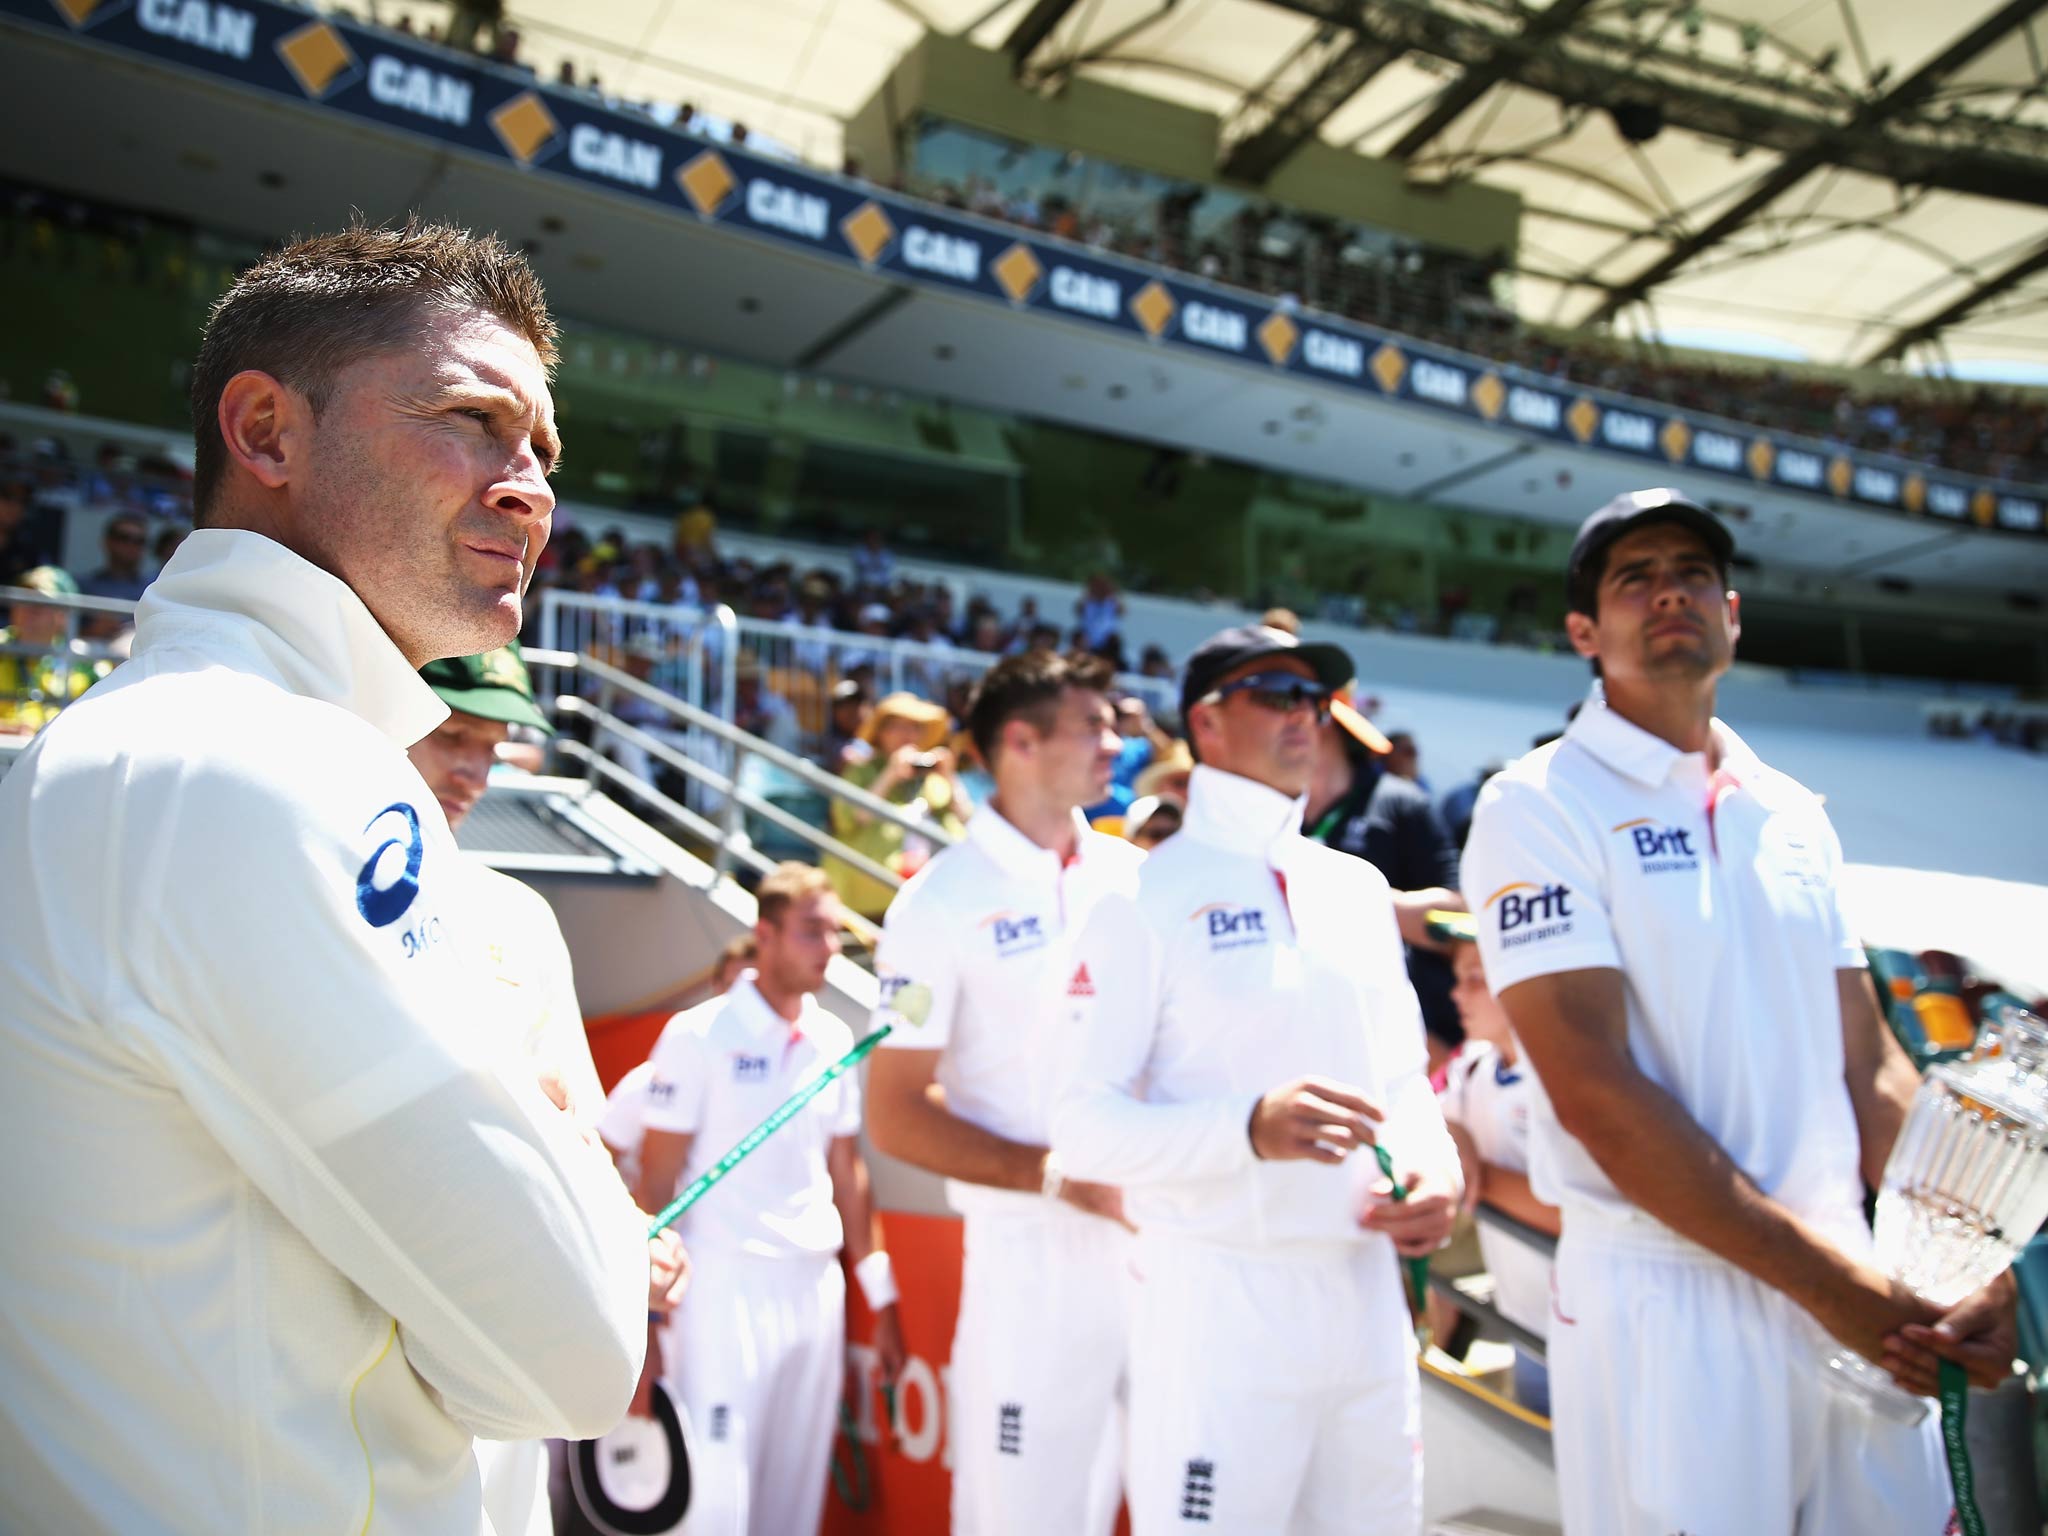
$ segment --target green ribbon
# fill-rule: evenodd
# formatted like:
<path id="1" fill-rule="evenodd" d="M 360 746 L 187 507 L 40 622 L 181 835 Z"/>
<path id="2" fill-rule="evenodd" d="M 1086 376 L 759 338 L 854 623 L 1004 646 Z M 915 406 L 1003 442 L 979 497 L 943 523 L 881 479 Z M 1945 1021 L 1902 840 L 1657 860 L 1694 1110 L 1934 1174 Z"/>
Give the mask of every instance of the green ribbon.
<path id="1" fill-rule="evenodd" d="M 650 1239 L 660 1234 L 774 1133 L 797 1114 L 828 1085 L 863 1060 L 894 1027 L 884 1024 L 811 1082 L 793 1094 L 720 1159 L 684 1189 L 658 1214 L 648 1232 Z"/>
<path id="2" fill-rule="evenodd" d="M 1427 1255 L 1404 1260 L 1404 1267 L 1419 1319 L 1426 1319 L 1429 1265 Z M 1375 1143 L 1373 1148 L 1379 1168 L 1392 1185 L 1392 1198 L 1398 1202 L 1406 1200 L 1409 1194 L 1402 1181 L 1396 1174 L 1391 1156 L 1383 1144 Z"/>
<path id="3" fill-rule="evenodd" d="M 1955 1510 L 1963 1536 L 1984 1536 L 1986 1527 L 1974 1499 L 1974 1482 L 1965 1435 L 1968 1378 L 1964 1368 L 1951 1360 L 1940 1361 L 1938 1378 L 1941 1431 L 1953 1489 Z"/>

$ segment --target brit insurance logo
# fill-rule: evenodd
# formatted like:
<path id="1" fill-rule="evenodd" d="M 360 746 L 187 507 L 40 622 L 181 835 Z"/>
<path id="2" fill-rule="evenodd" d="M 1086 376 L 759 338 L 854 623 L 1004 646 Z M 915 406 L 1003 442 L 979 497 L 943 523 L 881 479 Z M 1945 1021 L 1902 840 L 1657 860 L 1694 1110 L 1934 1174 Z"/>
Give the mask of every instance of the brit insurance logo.
<path id="1" fill-rule="evenodd" d="M 1532 882 L 1515 882 L 1501 888 L 1486 900 L 1482 909 L 1494 915 L 1503 949 L 1560 937 L 1572 931 L 1571 891 L 1562 883 L 1539 886 Z"/>
<path id="2" fill-rule="evenodd" d="M 996 958 L 1004 959 L 1044 947 L 1049 939 L 1040 916 L 1005 910 L 984 917 L 978 926 L 991 932 Z"/>
<path id="3" fill-rule="evenodd" d="M 1266 916 L 1263 909 L 1229 903 L 1210 903 L 1195 910 L 1188 920 L 1201 924 L 1211 953 L 1270 944 L 1270 938 L 1266 926 Z"/>
<path id="4" fill-rule="evenodd" d="M 1610 829 L 1611 833 L 1629 832 L 1642 874 L 1697 871 L 1700 857 L 1690 829 L 1659 825 L 1654 818 L 1644 817 L 1621 823 Z"/>

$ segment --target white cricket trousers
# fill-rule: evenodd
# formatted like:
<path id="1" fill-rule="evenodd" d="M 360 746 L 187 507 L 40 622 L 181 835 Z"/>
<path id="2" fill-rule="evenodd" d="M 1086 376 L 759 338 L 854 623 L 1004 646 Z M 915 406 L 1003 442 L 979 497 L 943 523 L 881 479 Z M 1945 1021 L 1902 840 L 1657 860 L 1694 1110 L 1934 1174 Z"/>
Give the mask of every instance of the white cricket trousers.
<path id="1" fill-rule="evenodd" d="M 664 1377 L 687 1411 L 694 1435 L 745 1468 L 745 1529 L 753 1536 L 810 1536 L 819 1529 L 845 1378 L 845 1281 L 837 1257 L 767 1259 L 714 1248 L 692 1250 L 692 1281 L 664 1336 Z"/>
<path id="2" fill-rule="evenodd" d="M 952 1536 L 1109 1536 L 1121 1496 L 1124 1375 L 1133 1262 L 1130 1233 L 1115 1222 L 1047 1201 L 1042 1210 L 969 1214 L 964 1221 L 961 1301 L 951 1359 Z"/>
<path id="3" fill-rule="evenodd" d="M 1264 1250 L 1225 1248 L 1141 1231 L 1130 1368 L 1131 1436 L 1127 1494 L 1134 1536 L 1202 1531 L 1233 1536 L 1419 1536 L 1422 1518 L 1420 1395 L 1414 1342 L 1395 1256 L 1385 1239 L 1325 1247 Z"/>
<path id="4" fill-rule="evenodd" d="M 1554 1306 L 1548 1341 L 1554 1445 L 1565 1533 L 1580 1536 L 1943 1536 L 1952 1501 L 1935 1416 L 1912 1428 L 1876 1416 L 1826 1380 L 1833 1343 L 1792 1300 L 1650 1220 L 1615 1222 L 1571 1212 L 1556 1260 Z"/>

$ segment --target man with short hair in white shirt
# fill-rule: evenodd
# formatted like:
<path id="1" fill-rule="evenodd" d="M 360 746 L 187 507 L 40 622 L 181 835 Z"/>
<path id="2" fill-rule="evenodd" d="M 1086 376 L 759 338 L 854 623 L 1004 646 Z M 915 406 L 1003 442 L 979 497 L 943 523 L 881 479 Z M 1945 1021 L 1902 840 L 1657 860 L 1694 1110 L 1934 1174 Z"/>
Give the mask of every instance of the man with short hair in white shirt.
<path id="1" fill-rule="evenodd" d="M 840 1076 L 744 1160 L 677 1224 L 695 1267 L 692 1288 L 673 1314 L 664 1340 L 665 1382 L 682 1401 L 695 1432 L 713 1445 L 730 1445 L 746 1466 L 747 1529 L 757 1536 L 815 1532 L 822 1515 L 831 1444 L 845 1382 L 843 1250 L 875 1318 L 881 1380 L 893 1383 L 904 1362 L 894 1283 L 858 1142 L 861 1118 L 858 1078 Z M 727 994 L 671 1018 L 654 1048 L 646 1093 L 638 1186 L 643 1206 L 657 1212 L 793 1095 L 845 1055 L 854 1044 L 849 1028 L 815 1000 L 839 947 L 845 913 L 821 870 L 786 862 L 763 879 L 757 891 L 757 970 L 743 974 Z"/>
<path id="2" fill-rule="evenodd" d="M 475 961 L 487 923 L 442 814 L 404 752 L 448 715 L 416 668 L 511 640 L 554 507 L 553 323 L 523 258 L 463 230 L 345 229 L 291 244 L 246 270 L 215 306 L 193 370 L 196 529 L 142 598 L 132 659 L 46 728 L 0 784 L 0 868 L 34 875 L 0 882 L 0 1158 L 11 1171 L 0 1279 L 0 1528 L 29 1531 L 365 1529 L 475 1533 L 485 1524 L 473 1438 L 601 1434 L 623 1412 L 641 1363 L 651 1264 L 645 1226 L 600 1147 L 544 1095 L 532 1066 L 492 1026 L 499 986 Z"/>
<path id="3" fill-rule="evenodd" d="M 1093 986 L 1068 1000 L 1076 1069 L 1053 1117 L 1053 1147 L 1068 1174 L 1121 1184 L 1138 1231 L 1139 1292 L 1131 1343 L 1131 1444 L 1126 1492 L 1135 1536 L 1155 1536 L 1191 1522 L 1239 1535 L 1418 1536 L 1422 1522 L 1419 1382 L 1400 1257 L 1426 1256 L 1449 1238 L 1460 1188 L 1457 1157 L 1429 1084 L 1419 1005 L 1407 977 L 1389 884 L 1374 866 L 1303 837 L 1300 818 L 1331 693 L 1353 676 L 1348 655 L 1260 625 L 1217 634 L 1189 659 L 1181 705 L 1197 760 L 1182 831 L 1145 859 L 1135 889 L 1099 903 L 1075 952 Z M 1397 1201 L 1370 1148 L 1382 1140 L 1407 1195 Z"/>
<path id="4" fill-rule="evenodd" d="M 1871 1264 L 1863 1185 L 1876 1184 L 1917 1082 L 1881 1019 L 1839 897 L 1840 846 L 1817 797 L 1761 762 L 1712 712 L 1739 631 L 1737 596 L 1726 588 L 1733 541 L 1718 521 L 1673 490 L 1619 496 L 1582 525 L 1570 561 L 1568 634 L 1604 682 L 1561 740 L 1525 756 L 1481 792 L 1462 868 L 1490 979 L 1540 1080 L 1532 1153 L 1535 1192 L 1563 1209 L 1549 1356 L 1560 1494 L 1570 1536 L 1735 1536 L 1796 1530 L 1802 1536 L 1939 1535 L 1951 1514 L 1935 1426 L 1894 1424 L 1825 1384 L 1836 1339 L 1915 1383 L 1936 1352 L 1964 1361 L 1983 1385 L 2008 1374 L 2016 1345 L 2009 1278 L 1966 1301 L 1945 1319 Z"/>
<path id="5" fill-rule="evenodd" d="M 1088 829 L 1080 810 L 1103 796 L 1121 743 L 1107 695 L 1111 668 L 1098 658 L 1031 651 L 1007 658 L 982 677 L 969 710 L 968 727 L 997 787 L 969 824 L 965 841 L 938 854 L 891 902 L 877 955 L 882 999 L 875 1020 L 895 1026 L 870 1065 L 868 1131 L 879 1150 L 948 1177 L 948 1200 L 965 1218 L 961 1303 L 952 1353 L 952 1529 L 959 1536 L 1107 1536 L 1118 1506 L 1129 1243 L 1117 1190 L 1063 1178 L 1047 1149 L 1051 1101 L 1066 1066 L 1057 1033 L 1068 992 L 1091 985 L 1070 957 L 1074 934 L 1104 894 L 1129 888 L 1144 855 L 1123 841 Z"/>

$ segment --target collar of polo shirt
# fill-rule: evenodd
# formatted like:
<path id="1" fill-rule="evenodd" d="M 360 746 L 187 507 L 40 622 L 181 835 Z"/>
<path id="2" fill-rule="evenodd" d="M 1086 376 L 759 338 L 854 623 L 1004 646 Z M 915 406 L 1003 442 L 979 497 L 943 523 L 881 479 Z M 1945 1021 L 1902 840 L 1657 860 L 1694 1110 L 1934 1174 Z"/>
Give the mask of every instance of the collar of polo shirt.
<path id="1" fill-rule="evenodd" d="M 1688 753 L 1634 724 L 1595 697 L 1591 698 L 1566 730 L 1566 737 L 1616 772 L 1650 788 L 1664 784 L 1683 760 L 1696 760 L 1705 774 L 1704 754 Z M 1755 761 L 1753 752 L 1725 723 L 1716 719 L 1710 724 L 1723 766 L 1741 780 L 1749 777 L 1742 765 Z"/>
<path id="2" fill-rule="evenodd" d="M 1197 765 L 1191 775 L 1188 805 L 1183 818 L 1181 835 L 1235 852 L 1261 857 L 1278 867 L 1279 853 L 1300 836 L 1307 796 L 1290 797 L 1260 782 L 1205 765 Z"/>
<path id="3" fill-rule="evenodd" d="M 968 820 L 967 837 L 1005 872 L 1018 878 L 1050 882 L 1057 881 L 1062 865 L 1061 858 L 1055 851 L 1038 845 L 998 813 L 993 805 L 984 805 Z M 1077 854 L 1085 850 L 1088 826 L 1082 811 L 1073 811 Z"/>

